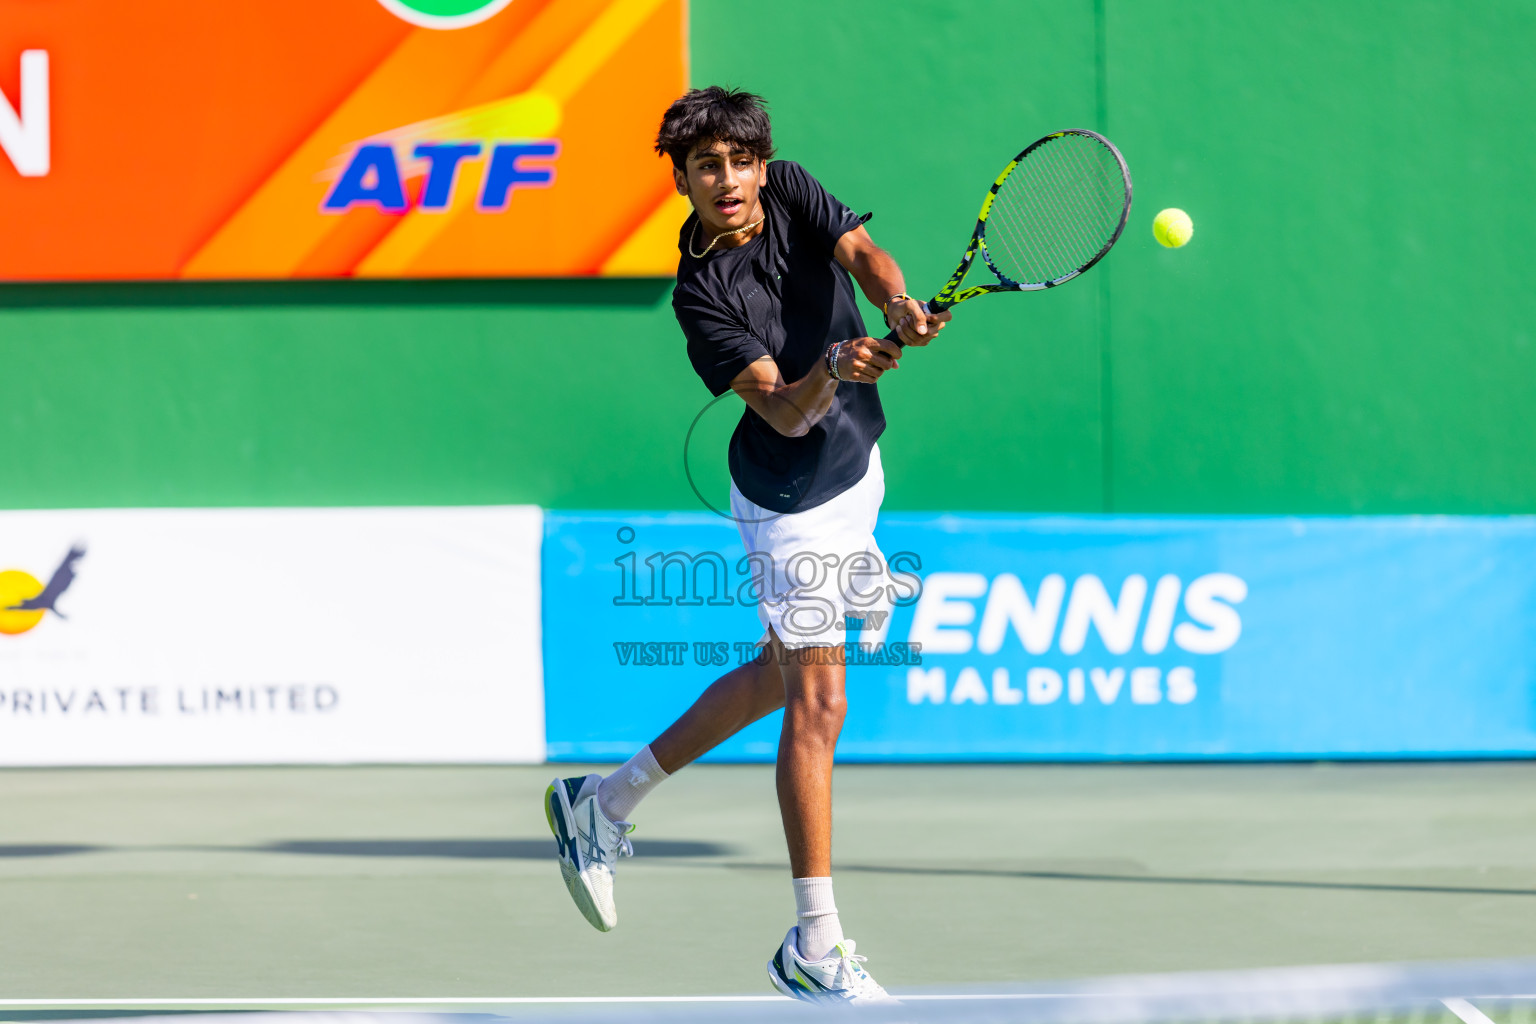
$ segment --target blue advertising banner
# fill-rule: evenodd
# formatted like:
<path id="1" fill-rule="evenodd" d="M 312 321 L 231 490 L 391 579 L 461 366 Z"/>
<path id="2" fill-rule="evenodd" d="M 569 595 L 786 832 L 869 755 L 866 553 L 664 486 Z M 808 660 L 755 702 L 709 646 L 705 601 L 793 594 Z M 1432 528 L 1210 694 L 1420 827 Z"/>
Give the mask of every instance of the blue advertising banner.
<path id="1" fill-rule="evenodd" d="M 837 755 L 844 760 L 1013 760 L 1529 756 L 1536 753 L 1536 525 L 1532 518 L 1162 518 L 908 515 L 883 516 L 876 536 L 890 564 L 891 613 L 850 622 L 849 714 Z M 547 741 L 552 760 L 616 760 L 650 741 L 718 675 L 751 656 L 762 631 L 756 616 L 751 568 L 733 523 L 711 514 L 550 514 L 546 517 L 543 574 Z M 777 714 L 745 730 L 711 755 L 714 760 L 773 760 L 778 730 Z"/>

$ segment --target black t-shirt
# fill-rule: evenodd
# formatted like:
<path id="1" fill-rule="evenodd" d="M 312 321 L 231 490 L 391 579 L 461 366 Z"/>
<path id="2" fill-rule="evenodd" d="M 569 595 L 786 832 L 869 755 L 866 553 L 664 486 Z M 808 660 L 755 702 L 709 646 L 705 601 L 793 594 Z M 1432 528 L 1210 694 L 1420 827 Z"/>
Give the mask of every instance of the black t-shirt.
<path id="1" fill-rule="evenodd" d="M 714 396 L 721 396 L 745 366 L 769 354 L 788 383 L 799 380 L 820 363 L 832 342 L 866 335 L 852 280 L 832 254 L 838 240 L 861 220 L 796 162 L 776 161 L 768 164 L 760 198 L 766 218 L 764 230 L 743 246 L 710 252 L 702 260 L 691 255 L 710 240 L 698 237 L 698 215 L 690 215 L 680 232 L 680 261 L 673 303 L 694 369 Z M 784 437 L 748 406 L 732 436 L 728 468 L 741 494 L 760 506 L 779 513 L 803 511 L 824 503 L 857 483 L 867 470 L 870 451 L 886 425 L 875 383 L 839 385 L 829 412 L 802 437 Z"/>

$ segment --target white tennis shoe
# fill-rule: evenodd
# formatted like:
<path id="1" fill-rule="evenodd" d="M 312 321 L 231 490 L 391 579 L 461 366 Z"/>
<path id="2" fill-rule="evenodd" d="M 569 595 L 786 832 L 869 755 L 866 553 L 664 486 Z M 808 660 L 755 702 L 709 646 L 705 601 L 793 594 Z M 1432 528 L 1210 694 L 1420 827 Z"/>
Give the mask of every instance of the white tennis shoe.
<path id="1" fill-rule="evenodd" d="M 553 780 L 545 793 L 545 808 L 550 828 L 556 839 L 561 872 L 567 887 L 578 908 L 591 925 L 603 932 L 612 930 L 618 923 L 613 896 L 613 881 L 618 857 L 634 855 L 628 835 L 635 827 L 626 822 L 611 822 L 600 808 L 597 796 L 601 775 L 591 774 L 584 777 Z"/>
<path id="2" fill-rule="evenodd" d="M 816 961 L 808 961 L 801 957 L 798 948 L 798 927 L 792 927 L 778 950 L 768 964 L 768 975 L 774 987 L 784 995 L 809 1002 L 861 1005 L 898 1003 L 861 966 L 868 958 L 855 954 L 855 941 L 846 939 L 836 945 L 826 958 Z"/>

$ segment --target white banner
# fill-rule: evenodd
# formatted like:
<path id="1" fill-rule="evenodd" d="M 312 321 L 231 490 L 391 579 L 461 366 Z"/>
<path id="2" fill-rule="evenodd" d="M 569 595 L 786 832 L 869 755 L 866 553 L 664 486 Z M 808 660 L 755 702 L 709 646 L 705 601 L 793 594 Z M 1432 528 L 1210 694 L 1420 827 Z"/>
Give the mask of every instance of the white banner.
<path id="1" fill-rule="evenodd" d="M 440 508 L 0 511 L 0 765 L 234 764 L 372 762 L 539 762 L 545 754 L 540 614 L 541 511 L 534 507 Z"/>

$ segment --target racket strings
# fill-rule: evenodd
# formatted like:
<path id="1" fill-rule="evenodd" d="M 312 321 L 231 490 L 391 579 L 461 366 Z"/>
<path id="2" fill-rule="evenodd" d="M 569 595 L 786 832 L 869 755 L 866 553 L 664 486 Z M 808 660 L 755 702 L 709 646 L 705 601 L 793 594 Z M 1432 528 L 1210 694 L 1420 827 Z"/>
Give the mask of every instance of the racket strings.
<path id="1" fill-rule="evenodd" d="M 1082 147 L 1061 142 L 1078 136 L 1065 136 L 1037 149 L 1019 168 L 1031 171 L 1015 183 L 1005 180 L 997 235 L 1010 259 L 1002 270 L 1009 278 L 1021 273 L 1028 284 L 1049 281 L 1073 272 L 1095 256 L 1108 237 L 1102 229 L 1102 203 L 1093 190 L 1093 170 Z"/>
<path id="2" fill-rule="evenodd" d="M 1095 143 L 1095 148 L 1073 147 L 1070 153 L 1070 194 L 1077 200 L 1082 218 L 1080 222 L 1090 243 L 1100 243 L 1117 226 L 1124 193 L 1118 163 L 1110 161 L 1108 151 Z M 1096 184 L 1108 184 L 1114 189 L 1097 188 Z M 1094 156 L 1104 158 L 1102 162 L 1095 162 Z M 1113 179 L 1105 177 L 1113 174 Z"/>
<path id="3" fill-rule="evenodd" d="M 1044 284 L 1074 274 L 1096 258 L 1116 236 L 1129 196 L 1121 163 L 1109 148 L 1090 136 L 1069 133 L 1049 140 L 1031 150 L 1002 182 L 987 217 L 984 235 L 989 263 L 1002 279 L 1019 284 Z"/>
<path id="4" fill-rule="evenodd" d="M 1080 177 L 1080 167 L 1070 162 L 1071 154 L 1056 154 L 1057 159 L 1042 161 L 1034 176 L 1033 189 L 1012 191 L 1007 209 L 1018 215 L 1008 220 L 1005 235 L 1017 233 L 1031 241 L 1036 240 L 1027 230 L 1033 228 L 1035 234 L 1046 234 L 1050 240 L 1050 246 L 1029 246 L 1030 260 L 1027 267 L 1034 272 L 1033 282 L 1050 280 L 1081 265 L 1092 242 L 1088 225 L 1089 214 L 1084 205 Z"/>
<path id="5" fill-rule="evenodd" d="M 994 267 L 1002 266 L 1004 275 L 1022 282 L 1035 282 L 1047 279 L 1047 269 L 1030 227 L 1048 222 L 1052 219 L 1042 203 L 1042 197 L 1056 190 L 1055 183 L 1047 180 L 1050 169 L 1043 160 L 1037 163 L 1027 160 L 1011 173 L 999 191 L 989 218 L 987 236 L 995 256 L 1003 256 L 1003 260 L 993 259 Z"/>
<path id="6" fill-rule="evenodd" d="M 1041 187 L 1032 194 L 1031 211 L 1042 224 L 1054 215 L 1061 220 L 1062 242 L 1076 255 L 1092 244 L 1090 225 L 1091 216 L 1086 207 L 1083 168 L 1076 149 L 1059 149 L 1051 154 L 1054 159 L 1043 160 L 1038 168 Z"/>
<path id="7" fill-rule="evenodd" d="M 1060 210 L 1052 209 L 1048 197 L 1060 187 L 1043 166 L 1021 176 L 1019 185 L 999 194 L 988 222 L 987 238 L 994 268 L 1007 277 L 1023 283 L 1034 283 L 1052 279 L 1054 266 L 1067 261 L 1085 245 L 1076 218 L 1065 217 Z M 1052 232 L 1054 237 L 1041 237 L 1046 230 Z"/>
<path id="8" fill-rule="evenodd" d="M 1056 207 L 1073 228 L 1062 237 L 1072 239 L 1076 244 L 1055 254 L 1056 259 L 1047 261 L 1047 272 L 1054 277 L 1077 270 L 1097 255 L 1119 224 L 1119 196 L 1106 200 L 1103 188 L 1097 187 L 1106 181 L 1105 173 L 1119 177 L 1117 162 L 1107 167 L 1094 161 L 1095 156 L 1109 154 L 1095 143 L 1087 143 L 1093 148 L 1071 145 L 1062 148 L 1059 161 L 1047 164 L 1047 175 L 1056 189 Z"/>
<path id="9" fill-rule="evenodd" d="M 1061 166 L 1060 183 L 1063 195 L 1071 200 L 1063 205 L 1076 216 L 1085 241 L 1092 249 L 1090 259 L 1109 238 L 1118 224 L 1124 196 L 1123 179 L 1118 164 L 1106 148 L 1096 142 L 1089 141 L 1086 145 L 1072 146 L 1066 150 L 1066 159 Z"/>
<path id="10" fill-rule="evenodd" d="M 999 192 L 988 221 L 987 238 L 994 268 L 1001 268 L 1002 275 L 1022 282 L 1035 282 L 1045 278 L 1046 270 L 1029 236 L 1029 225 L 1039 217 L 1036 189 L 1017 187 Z M 1038 168 L 1032 168 L 1022 176 L 1028 178 L 1038 177 Z M 1020 173 L 1018 168 L 1010 178 Z"/>

